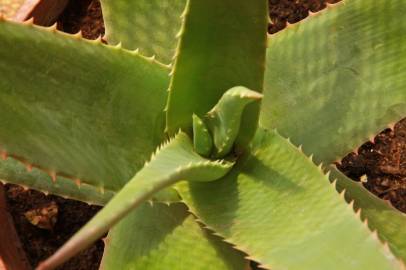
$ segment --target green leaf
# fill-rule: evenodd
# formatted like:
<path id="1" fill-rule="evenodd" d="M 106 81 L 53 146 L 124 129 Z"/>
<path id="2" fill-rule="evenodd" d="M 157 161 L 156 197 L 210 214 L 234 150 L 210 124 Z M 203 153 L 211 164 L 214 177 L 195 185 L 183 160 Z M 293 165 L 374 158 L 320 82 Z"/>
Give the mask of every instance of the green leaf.
<path id="1" fill-rule="evenodd" d="M 266 39 L 266 33 L 268 20 L 266 0 L 251 1 L 237 0 L 212 0 L 202 1 L 190 0 L 187 5 L 181 32 L 181 39 L 177 49 L 177 56 L 174 67 L 167 107 L 167 131 L 172 135 L 180 128 L 185 131 L 191 131 L 193 113 L 201 117 L 212 108 L 227 90 L 237 85 L 243 86 L 262 93 Z M 239 145 L 246 146 L 256 129 L 258 116 L 259 104 L 252 104 L 246 109 L 243 119 L 244 130 L 240 134 Z"/>
<path id="2" fill-rule="evenodd" d="M 168 84 L 167 67 L 140 56 L 136 53 L 104 45 L 97 41 L 89 41 L 43 28 L 0 21 L 0 151 L 5 151 L 11 156 L 16 156 L 30 163 L 46 169 L 50 175 L 60 175 L 76 179 L 100 189 L 118 190 L 127 182 L 149 157 L 151 153 L 163 138 L 164 118 L 163 110 L 167 96 L 166 89 Z"/>
<path id="3" fill-rule="evenodd" d="M 212 135 L 215 148 L 214 150 L 213 157 L 220 158 L 228 154 L 232 148 L 239 132 L 243 132 L 245 130 L 240 130 L 241 121 L 244 110 L 251 102 L 262 100 L 262 95 L 256 92 L 240 86 L 236 86 L 226 91 L 215 106 L 205 115 L 205 121 Z"/>
<path id="4" fill-rule="evenodd" d="M 103 235 L 104 233 L 132 210 L 151 197 L 154 193 L 175 183 L 182 180 L 205 182 L 221 178 L 232 168 L 233 163 L 219 160 L 213 161 L 204 158 L 194 152 L 193 144 L 186 134 L 180 132 L 177 136 L 158 149 L 151 159 L 116 195 L 102 210 L 78 232 L 61 248 L 47 260 L 40 264 L 38 270 L 52 269 L 65 261 L 83 249 Z"/>
<path id="5" fill-rule="evenodd" d="M 197 153 L 203 156 L 208 157 L 210 154 L 212 150 L 213 146 L 213 140 L 205 124 L 197 115 L 193 114 L 193 138 L 194 148 Z"/>
<path id="6" fill-rule="evenodd" d="M 177 42 L 176 35 L 181 26 L 181 21 L 180 16 L 185 7 L 186 0 L 139 0 L 135 1 L 113 0 L 101 0 L 103 15 L 106 28 L 106 37 L 109 43 L 115 44 L 121 42 L 124 47 L 130 49 L 140 49 L 140 53 L 144 55 L 156 55 L 157 59 L 164 63 L 170 63 L 175 52 Z"/>
<path id="7" fill-rule="evenodd" d="M 302 144 L 305 152 L 314 155 L 317 161 L 329 163 L 340 158 L 391 124 L 406 116 L 406 21 L 404 17 L 406 10 L 406 1 L 346 0 L 333 6 L 324 12 L 311 16 L 303 22 L 289 26 L 289 28 L 275 35 L 270 36 L 266 68 L 264 98 L 260 119 L 261 125 L 270 128 L 277 128 L 281 134 L 292 139 L 296 145 Z"/>
<path id="8" fill-rule="evenodd" d="M 51 176 L 39 169 L 35 168 L 27 167 L 21 162 L 11 158 L 6 159 L 8 160 L 0 160 L 0 181 L 16 184 L 43 192 L 47 194 L 59 195 L 65 198 L 73 199 L 97 205 L 104 205 L 112 198 L 116 191 L 106 190 L 106 189 L 102 191 L 95 187 L 84 183 L 79 183 L 59 175 L 54 183 Z"/>
<path id="9" fill-rule="evenodd" d="M 377 197 L 363 187 L 362 183 L 353 181 L 344 175 L 334 167 L 331 167 L 332 170 L 331 179 L 337 179 L 337 188 L 341 193 L 344 189 L 347 201 L 354 201 L 354 206 L 356 210 L 361 209 L 361 217 L 363 220 L 367 220 L 369 227 L 373 230 L 377 230 L 378 234 L 382 240 L 387 242 L 394 254 L 406 262 L 406 230 L 404 229 L 406 226 L 406 214 L 401 212 L 395 208 L 387 201 L 385 201 Z"/>
<path id="10" fill-rule="evenodd" d="M 329 269 L 345 270 L 374 269 L 378 270 L 389 269 L 401 269 L 400 264 L 360 220 L 351 207 L 340 197 L 320 168 L 314 166 L 311 160 L 290 143 L 275 132 L 259 131 L 254 140 L 251 151 L 241 158 L 227 176 L 220 180 L 208 183 L 178 183 L 177 188 L 192 212 L 208 226 L 231 243 L 268 269 L 322 270 Z"/>
<path id="11" fill-rule="evenodd" d="M 205 270 L 210 269 L 221 270 L 225 269 L 234 270 L 244 270 L 247 263 L 243 258 L 243 254 L 233 249 L 227 244 L 200 227 L 191 215 L 187 213 L 186 208 L 183 204 L 174 204 L 167 206 L 160 204 L 145 204 L 131 213 L 109 232 L 101 266 L 102 270 L 130 269 L 159 270 L 163 269 L 192 270 Z"/>

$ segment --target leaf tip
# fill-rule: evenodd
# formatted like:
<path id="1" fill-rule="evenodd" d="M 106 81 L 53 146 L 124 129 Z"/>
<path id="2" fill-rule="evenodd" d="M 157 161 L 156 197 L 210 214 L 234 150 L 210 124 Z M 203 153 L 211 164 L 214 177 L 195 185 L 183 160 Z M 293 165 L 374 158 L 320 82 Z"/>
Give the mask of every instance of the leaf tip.
<path id="1" fill-rule="evenodd" d="M 0 152 L 0 155 L 2 160 L 6 160 L 8 157 L 8 152 L 4 150 Z"/>
<path id="2" fill-rule="evenodd" d="M 54 24 L 46 28 L 51 32 L 56 32 L 57 30 L 57 22 L 54 23 Z"/>
<path id="3" fill-rule="evenodd" d="M 83 37 L 82 29 L 81 31 L 80 29 L 77 33 L 72 35 L 74 38 L 78 39 L 82 39 Z"/>
<path id="4" fill-rule="evenodd" d="M 115 46 L 114 44 L 114 48 L 119 50 L 122 49 L 122 42 L 118 42 Z"/>
<path id="5" fill-rule="evenodd" d="M 32 172 L 33 166 L 33 165 L 27 162 L 25 163 L 25 167 L 27 171 L 28 172 Z"/>
<path id="6" fill-rule="evenodd" d="M 50 173 L 49 171 L 49 176 L 50 176 L 53 183 L 56 183 L 57 177 L 57 175 L 55 171 L 51 171 Z"/>
<path id="7" fill-rule="evenodd" d="M 74 180 L 74 181 L 76 185 L 80 190 L 81 186 L 81 180 L 78 178 Z"/>
<path id="8" fill-rule="evenodd" d="M 24 21 L 23 24 L 27 25 L 28 26 L 33 26 L 34 24 L 34 18 L 32 17 L 30 18 L 29 19 Z"/>

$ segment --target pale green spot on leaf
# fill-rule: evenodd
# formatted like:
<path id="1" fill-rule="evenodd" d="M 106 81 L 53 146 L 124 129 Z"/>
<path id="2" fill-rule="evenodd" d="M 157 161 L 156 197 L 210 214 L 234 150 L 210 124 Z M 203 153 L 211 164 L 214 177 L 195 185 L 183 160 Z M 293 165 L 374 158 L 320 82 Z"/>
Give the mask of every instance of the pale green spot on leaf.
<path id="1" fill-rule="evenodd" d="M 197 153 L 203 156 L 208 157 L 210 154 L 212 150 L 213 146 L 213 141 L 211 135 L 208 130 L 205 124 L 197 115 L 193 114 L 193 138 L 194 148 Z"/>

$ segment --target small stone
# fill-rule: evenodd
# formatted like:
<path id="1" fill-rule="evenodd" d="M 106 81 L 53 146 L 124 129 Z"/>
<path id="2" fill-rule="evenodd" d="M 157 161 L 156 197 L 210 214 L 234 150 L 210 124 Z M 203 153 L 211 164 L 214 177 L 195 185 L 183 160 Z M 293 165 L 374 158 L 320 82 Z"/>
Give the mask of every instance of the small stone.
<path id="1" fill-rule="evenodd" d="M 30 223 L 35 226 L 39 228 L 48 230 L 52 230 L 55 224 L 56 224 L 58 212 L 58 207 L 56 203 L 55 202 L 51 202 L 51 203 L 41 207 L 30 210 L 24 213 L 25 216 Z"/>

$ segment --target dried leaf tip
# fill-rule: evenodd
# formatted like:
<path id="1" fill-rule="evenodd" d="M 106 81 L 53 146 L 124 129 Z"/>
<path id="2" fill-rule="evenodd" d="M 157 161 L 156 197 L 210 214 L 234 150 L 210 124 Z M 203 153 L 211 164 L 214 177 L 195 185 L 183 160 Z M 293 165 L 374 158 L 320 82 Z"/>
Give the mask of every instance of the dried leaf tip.
<path id="1" fill-rule="evenodd" d="M 33 26 L 34 24 L 34 18 L 32 17 L 28 19 L 24 21 L 23 20 L 23 24 L 30 26 Z"/>
<path id="2" fill-rule="evenodd" d="M 357 154 L 355 155 L 359 155 L 359 148 L 358 147 L 356 148 L 353 150 L 352 149 L 352 153 Z"/>
<path id="3" fill-rule="evenodd" d="M 8 158 L 8 154 L 7 151 L 1 151 L 0 155 L 2 160 L 6 160 Z"/>
<path id="4" fill-rule="evenodd" d="M 78 188 L 82 187 L 81 186 L 81 180 L 78 178 L 74 180 L 75 183 Z"/>
<path id="5" fill-rule="evenodd" d="M 77 39 L 79 39 L 83 38 L 83 34 L 81 30 L 80 30 L 75 34 L 73 34 L 73 37 Z"/>
<path id="6" fill-rule="evenodd" d="M 103 37 L 101 33 L 96 39 L 94 39 L 92 40 L 96 43 L 103 43 Z"/>
<path id="7" fill-rule="evenodd" d="M 346 191 L 344 188 L 339 194 L 340 198 L 344 200 L 345 200 L 345 195 Z"/>
<path id="8" fill-rule="evenodd" d="M 52 171 L 54 172 L 50 172 L 49 174 L 53 183 L 56 183 L 57 177 L 57 176 L 56 172 Z"/>
<path id="9" fill-rule="evenodd" d="M 326 2 L 325 5 L 326 3 L 326 8 L 334 8 L 339 5 L 347 3 L 346 2 L 346 0 L 341 0 L 343 1 L 339 1 L 334 3 Z"/>
<path id="10" fill-rule="evenodd" d="M 360 207 L 357 211 L 356 209 L 355 215 L 361 220 L 361 209 Z"/>
<path id="11" fill-rule="evenodd" d="M 29 163 L 26 163 L 25 166 L 27 171 L 30 172 L 32 171 L 33 167 L 33 165 Z"/>
<path id="12" fill-rule="evenodd" d="M 46 28 L 48 29 L 48 30 L 52 32 L 56 32 L 57 30 L 57 23 L 55 22 L 54 24 Z"/>
<path id="13" fill-rule="evenodd" d="M 374 144 L 375 144 L 375 135 L 370 135 L 368 138 L 371 143 Z"/>
<path id="14" fill-rule="evenodd" d="M 350 200 L 352 201 L 348 203 L 348 207 L 353 210 L 354 210 L 354 200 Z"/>

